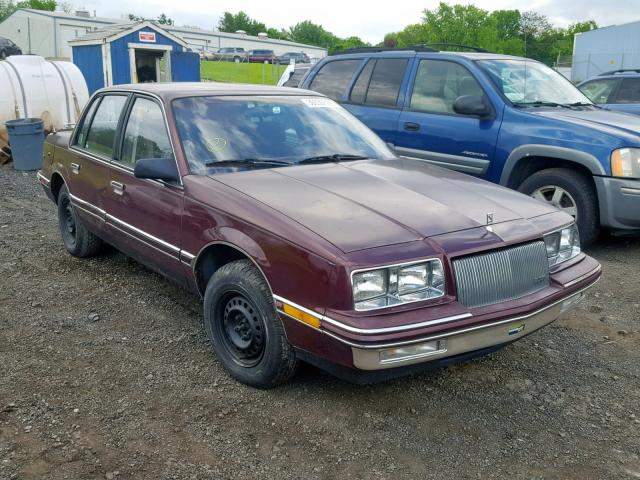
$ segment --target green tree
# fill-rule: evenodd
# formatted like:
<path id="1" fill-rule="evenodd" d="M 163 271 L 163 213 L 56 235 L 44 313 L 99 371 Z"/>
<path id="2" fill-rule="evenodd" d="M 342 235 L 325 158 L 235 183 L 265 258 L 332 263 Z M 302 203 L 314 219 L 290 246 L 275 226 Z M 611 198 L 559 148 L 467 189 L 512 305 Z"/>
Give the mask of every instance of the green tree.
<path id="1" fill-rule="evenodd" d="M 363 40 L 356 36 L 352 36 L 344 39 L 337 38 L 331 46 L 328 52 L 332 53 L 338 51 L 350 49 L 355 48 L 370 47 L 371 45 Z"/>
<path id="2" fill-rule="evenodd" d="M 267 28 L 265 24 L 257 21 L 248 16 L 245 12 L 240 11 L 236 14 L 229 12 L 224 12 L 223 16 L 219 19 L 218 26 L 218 30 L 222 32 L 233 33 L 239 30 L 242 30 L 246 32 L 250 35 L 257 36 L 258 33 L 267 32 Z"/>
<path id="3" fill-rule="evenodd" d="M 130 13 L 128 15 L 128 19 L 133 22 L 150 21 L 160 24 L 167 25 L 174 25 L 174 21 L 163 13 L 156 19 L 150 19 Z"/>
<path id="4" fill-rule="evenodd" d="M 293 41 L 327 48 L 331 48 L 338 41 L 337 37 L 330 32 L 326 31 L 323 27 L 308 20 L 300 22 L 290 28 L 290 36 Z"/>

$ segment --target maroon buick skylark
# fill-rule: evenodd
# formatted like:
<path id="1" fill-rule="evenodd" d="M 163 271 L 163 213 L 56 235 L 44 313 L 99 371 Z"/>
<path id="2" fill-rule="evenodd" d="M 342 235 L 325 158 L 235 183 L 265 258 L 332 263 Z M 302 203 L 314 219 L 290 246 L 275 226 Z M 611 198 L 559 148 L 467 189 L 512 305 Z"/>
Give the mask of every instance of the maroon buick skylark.
<path id="1" fill-rule="evenodd" d="M 289 379 L 303 360 L 357 382 L 369 382 L 466 360 L 493 351 L 545 326 L 576 304 L 600 276 L 600 264 L 582 252 L 573 218 L 547 204 L 487 182 L 411 159 L 397 158 L 381 140 L 338 104 L 317 93 L 297 89 L 211 84 L 148 84 L 106 88 L 94 94 L 75 129 L 49 135 L 39 180 L 57 207 L 63 244 L 72 256 L 87 257 L 98 254 L 104 241 L 203 297 L 205 327 L 216 355 L 233 377 L 254 387 L 272 387 Z"/>

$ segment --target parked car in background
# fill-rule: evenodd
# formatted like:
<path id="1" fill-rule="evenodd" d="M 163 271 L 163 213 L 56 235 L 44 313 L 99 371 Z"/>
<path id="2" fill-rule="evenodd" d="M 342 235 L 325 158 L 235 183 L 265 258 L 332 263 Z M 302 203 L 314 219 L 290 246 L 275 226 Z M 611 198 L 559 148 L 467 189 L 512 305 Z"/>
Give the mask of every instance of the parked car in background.
<path id="1" fill-rule="evenodd" d="M 307 361 L 355 381 L 371 381 L 465 360 L 491 352 L 546 325 L 574 306 L 600 275 L 600 264 L 581 252 L 577 229 L 570 215 L 521 194 L 472 177 L 409 159 L 398 159 L 377 136 L 335 102 L 319 94 L 298 89 L 223 84 L 179 83 L 108 87 L 95 93 L 74 131 L 62 131 L 48 136 L 39 180 L 56 205 L 64 248 L 77 258 L 96 255 L 104 241 L 204 297 L 205 328 L 221 364 L 238 380 L 261 388 L 271 387 L 290 378 L 300 360 Z"/>
<path id="2" fill-rule="evenodd" d="M 243 48 L 233 47 L 225 47 L 212 52 L 205 53 L 205 59 L 213 61 L 232 61 L 237 63 L 244 62 L 248 61 L 248 54 Z"/>
<path id="3" fill-rule="evenodd" d="M 257 49 L 259 50 L 250 50 L 248 53 L 248 58 L 249 62 L 269 63 L 273 63 L 277 60 L 273 50 Z"/>
<path id="4" fill-rule="evenodd" d="M 310 57 L 306 53 L 302 52 L 289 52 L 277 57 L 277 62 L 289 64 L 293 59 L 297 63 L 310 63 Z"/>
<path id="5" fill-rule="evenodd" d="M 640 70 L 618 70 L 611 72 L 603 73 L 597 77 L 587 80 L 577 86 L 592 102 L 605 108 L 635 114 L 640 114 Z"/>
<path id="6" fill-rule="evenodd" d="M 22 55 L 22 50 L 14 42 L 9 39 L 0 36 L 0 60 L 3 60 L 12 55 Z"/>
<path id="7" fill-rule="evenodd" d="M 520 191 L 556 206 L 576 218 L 584 244 L 591 244 L 597 237 L 601 226 L 615 233 L 626 234 L 640 232 L 640 118 L 606 110 L 595 105 L 563 76 L 539 62 L 519 57 L 477 52 L 442 52 L 427 47 L 414 50 L 368 49 L 327 57 L 313 67 L 300 86 L 323 93 L 338 101 L 393 146 L 399 155 L 465 172 Z"/>

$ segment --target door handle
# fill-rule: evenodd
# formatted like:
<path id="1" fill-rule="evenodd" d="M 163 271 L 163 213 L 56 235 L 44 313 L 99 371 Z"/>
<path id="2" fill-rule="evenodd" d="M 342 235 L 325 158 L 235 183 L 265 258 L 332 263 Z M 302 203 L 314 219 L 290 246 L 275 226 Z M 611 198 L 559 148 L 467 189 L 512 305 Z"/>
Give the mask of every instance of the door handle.
<path id="1" fill-rule="evenodd" d="M 119 182 L 114 181 L 110 181 L 111 184 L 113 192 L 119 195 L 123 195 L 125 189 L 125 185 Z"/>
<path id="2" fill-rule="evenodd" d="M 71 163 L 70 165 L 72 172 L 72 173 L 77 174 L 79 173 L 81 167 L 79 164 L 75 163 Z"/>
<path id="3" fill-rule="evenodd" d="M 419 131 L 420 129 L 420 125 L 416 123 L 412 122 L 405 122 L 403 126 L 404 126 L 404 130 L 409 131 Z"/>

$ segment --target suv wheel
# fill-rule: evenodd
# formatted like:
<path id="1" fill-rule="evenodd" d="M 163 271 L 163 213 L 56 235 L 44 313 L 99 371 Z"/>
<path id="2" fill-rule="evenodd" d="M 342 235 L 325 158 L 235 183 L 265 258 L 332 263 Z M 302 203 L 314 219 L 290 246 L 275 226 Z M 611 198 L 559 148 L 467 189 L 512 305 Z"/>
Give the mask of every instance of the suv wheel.
<path id="1" fill-rule="evenodd" d="M 70 198 L 67 188 L 63 186 L 58 195 L 58 214 L 59 226 L 64 246 L 71 255 L 77 257 L 89 257 L 97 255 L 101 249 L 102 245 L 102 240 L 87 229 L 78 217 L 72 204 Z"/>
<path id="2" fill-rule="evenodd" d="M 226 370 L 235 378 L 241 382 L 259 388 L 271 388 L 286 381 L 294 375 L 298 363 L 293 348 L 289 343 L 275 308 L 270 290 L 259 270 L 248 260 L 240 260 L 226 264 L 214 273 L 208 283 L 204 299 L 204 314 L 206 331 L 214 351 Z"/>
<path id="3" fill-rule="evenodd" d="M 241 60 L 239 56 L 235 56 L 234 58 L 233 56 L 233 61 L 236 63 L 240 63 Z"/>
<path id="4" fill-rule="evenodd" d="M 552 168 L 537 172 L 525 179 L 518 189 L 521 192 L 548 203 L 564 211 L 575 218 L 580 234 L 581 244 L 586 247 L 597 239 L 599 232 L 599 215 L 597 195 L 592 182 L 588 176 L 573 170 L 561 168 Z"/>

